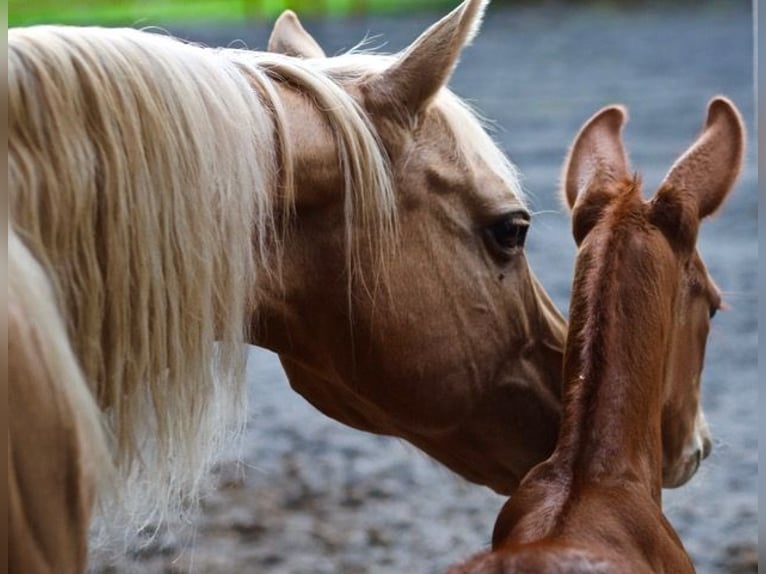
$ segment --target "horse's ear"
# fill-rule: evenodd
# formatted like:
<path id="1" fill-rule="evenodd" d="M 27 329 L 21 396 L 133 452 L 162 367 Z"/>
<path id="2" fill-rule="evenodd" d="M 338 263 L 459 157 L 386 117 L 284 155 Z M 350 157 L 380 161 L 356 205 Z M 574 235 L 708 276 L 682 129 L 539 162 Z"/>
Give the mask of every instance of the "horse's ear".
<path id="1" fill-rule="evenodd" d="M 563 195 L 569 210 L 573 209 L 578 200 L 582 200 L 585 191 L 604 187 L 595 184 L 621 180 L 628 177 L 628 162 L 621 136 L 623 126 L 627 120 L 627 111 L 621 106 L 610 106 L 601 110 L 585 123 L 576 137 L 564 164 L 563 175 Z"/>
<path id="2" fill-rule="evenodd" d="M 447 82 L 453 71 L 462 50 L 473 39 L 479 28 L 484 11 L 489 0 L 465 0 L 462 4 L 427 30 L 412 44 L 407 48 L 389 68 L 366 81 L 364 87 L 373 104 L 388 106 L 393 105 L 402 109 L 410 115 L 415 115 L 425 109 L 432 99 Z"/>
<path id="3" fill-rule="evenodd" d="M 276 21 L 268 43 L 267 51 L 302 58 L 325 58 L 325 53 L 312 36 L 304 29 L 295 13 L 290 10 L 285 10 Z"/>
<path id="4" fill-rule="evenodd" d="M 745 142 L 743 122 L 737 109 L 727 98 L 716 97 L 709 103 L 706 122 L 700 135 L 685 153 L 673 165 L 660 188 L 660 192 L 684 192 L 684 196 L 690 194 L 696 199 L 698 218 L 701 219 L 715 212 L 729 193 L 741 169 L 743 159 Z"/>

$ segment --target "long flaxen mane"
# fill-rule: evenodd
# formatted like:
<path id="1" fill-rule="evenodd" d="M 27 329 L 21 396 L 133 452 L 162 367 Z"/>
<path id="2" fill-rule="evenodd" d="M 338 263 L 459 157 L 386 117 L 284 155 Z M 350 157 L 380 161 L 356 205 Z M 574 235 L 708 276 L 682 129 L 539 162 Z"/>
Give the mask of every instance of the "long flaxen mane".
<path id="1" fill-rule="evenodd" d="M 275 83 L 288 82 L 311 98 L 324 114 L 333 134 L 346 187 L 346 235 L 350 278 L 366 250 L 359 247 L 352 231 L 360 228 L 380 254 L 395 243 L 396 212 L 391 170 L 380 139 L 359 104 L 342 88 L 342 82 L 384 68 L 392 59 L 358 54 L 323 60 L 303 61 L 274 54 L 193 46 L 165 36 L 128 29 L 45 27 L 9 30 L 9 242 L 20 256 L 10 256 L 9 275 L 33 282 L 44 276 L 51 287 L 38 293 L 58 312 L 27 318 L 45 332 L 48 322 L 59 322 L 67 332 L 49 330 L 59 348 L 77 358 L 79 375 L 60 387 L 90 420 L 100 419 L 104 432 L 89 433 L 94 453 L 111 448 L 111 461 L 98 456 L 105 474 L 113 464 L 121 478 L 101 498 L 101 509 L 112 517 L 116 508 L 128 508 L 129 531 L 193 504 L 215 455 L 241 427 L 246 412 L 244 373 L 249 324 L 258 305 L 257 285 L 266 275 L 278 281 L 280 254 L 288 233 L 294 198 L 293 172 L 294 152 L 286 132 L 286 113 Z M 436 101 L 461 146 L 480 153 L 520 196 L 515 169 L 493 143 L 469 108 L 445 89 Z M 9 292 L 12 306 L 25 286 Z"/>

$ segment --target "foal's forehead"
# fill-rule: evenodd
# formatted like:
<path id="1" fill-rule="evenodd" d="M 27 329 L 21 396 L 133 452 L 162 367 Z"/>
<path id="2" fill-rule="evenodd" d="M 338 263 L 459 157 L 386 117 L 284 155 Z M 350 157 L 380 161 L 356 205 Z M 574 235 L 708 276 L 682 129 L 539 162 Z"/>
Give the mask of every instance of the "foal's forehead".
<path id="1" fill-rule="evenodd" d="M 650 203 L 643 198 L 638 178 L 619 182 L 612 182 L 600 188 L 598 193 L 591 193 L 583 204 L 576 206 L 573 225 L 584 225 L 586 229 L 581 249 L 586 252 L 594 251 L 599 253 L 598 258 L 611 256 L 616 253 L 622 254 L 623 264 L 628 260 L 634 261 L 646 259 L 648 253 L 652 257 L 658 257 L 664 252 L 671 256 L 672 250 L 663 248 L 668 245 L 661 231 L 654 226 L 650 220 Z"/>
<path id="2" fill-rule="evenodd" d="M 599 220 L 591 234 L 596 240 L 589 244 L 609 245 L 608 250 L 622 253 L 627 256 L 634 254 L 641 258 L 650 257 L 658 262 L 663 258 L 676 263 L 682 262 L 686 280 L 690 282 L 695 290 L 709 293 L 712 298 L 721 297 L 718 289 L 710 276 L 706 266 L 697 249 L 679 259 L 678 251 L 674 249 L 665 234 L 655 223 L 652 216 L 653 201 L 644 199 L 640 189 L 640 182 L 635 180 L 629 184 L 626 182 L 620 185 L 600 214 Z"/>

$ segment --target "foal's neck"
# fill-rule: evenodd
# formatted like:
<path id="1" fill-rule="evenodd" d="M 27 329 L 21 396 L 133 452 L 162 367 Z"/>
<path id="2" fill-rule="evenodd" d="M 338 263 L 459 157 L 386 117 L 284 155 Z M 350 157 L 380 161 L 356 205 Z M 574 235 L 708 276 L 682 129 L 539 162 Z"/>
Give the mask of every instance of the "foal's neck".
<path id="1" fill-rule="evenodd" d="M 663 349 L 666 334 L 662 326 L 663 313 L 670 313 L 651 286 L 652 266 L 630 270 L 628 262 L 641 255 L 629 237 L 631 230 L 616 229 L 589 254 L 589 261 L 581 255 L 578 259 L 570 317 L 570 332 L 565 356 L 564 375 L 564 413 L 556 457 L 571 471 L 573 483 L 604 483 L 628 481 L 648 487 L 652 497 L 659 502 L 661 494 L 662 469 L 661 415 L 664 372 Z"/>

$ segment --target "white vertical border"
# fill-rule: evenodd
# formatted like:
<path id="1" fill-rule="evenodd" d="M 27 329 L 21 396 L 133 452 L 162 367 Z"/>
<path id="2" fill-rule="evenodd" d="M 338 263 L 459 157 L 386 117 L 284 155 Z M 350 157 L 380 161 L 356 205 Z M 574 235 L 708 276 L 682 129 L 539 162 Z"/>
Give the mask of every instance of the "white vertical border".
<path id="1" fill-rule="evenodd" d="M 759 398 L 759 432 L 758 436 L 759 452 L 758 505 L 759 510 L 758 545 L 758 563 L 766 565 L 766 542 L 764 538 L 766 531 L 766 477 L 760 473 L 760 461 L 766 454 L 766 394 L 764 390 L 766 386 L 766 265 L 760 261 L 760 253 L 766 253 L 766 185 L 761 176 L 766 167 L 763 142 L 766 132 L 762 124 L 764 116 L 764 104 L 760 99 L 762 75 L 761 68 L 763 60 L 764 43 L 759 34 L 759 30 L 766 29 L 764 22 L 765 16 L 762 4 L 763 0 L 753 0 L 754 68 L 753 66 L 756 128 L 757 132 L 756 143 L 758 194 L 759 211 L 758 216 L 759 254 L 758 263 L 759 273 L 757 301 L 759 342 L 758 346 L 759 384 L 758 394 Z"/>

